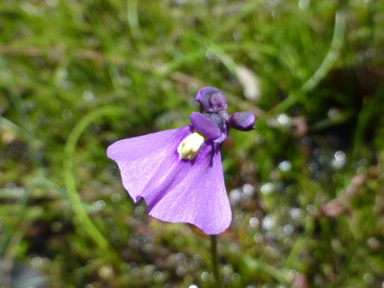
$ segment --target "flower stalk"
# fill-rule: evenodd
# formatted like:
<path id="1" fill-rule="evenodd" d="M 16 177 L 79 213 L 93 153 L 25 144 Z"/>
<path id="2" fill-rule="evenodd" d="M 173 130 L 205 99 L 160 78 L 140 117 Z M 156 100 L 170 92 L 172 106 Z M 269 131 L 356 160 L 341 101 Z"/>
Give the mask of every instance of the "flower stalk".
<path id="1" fill-rule="evenodd" d="M 219 270 L 218 256 L 217 249 L 217 235 L 210 235 L 211 247 L 212 268 L 213 271 L 215 284 L 216 288 L 222 288 L 221 281 Z"/>

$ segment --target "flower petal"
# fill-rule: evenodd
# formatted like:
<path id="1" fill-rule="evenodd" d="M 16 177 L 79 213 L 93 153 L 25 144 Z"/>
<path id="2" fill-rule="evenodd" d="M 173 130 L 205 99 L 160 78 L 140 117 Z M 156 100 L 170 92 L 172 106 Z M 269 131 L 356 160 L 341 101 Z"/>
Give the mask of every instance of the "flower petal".
<path id="1" fill-rule="evenodd" d="M 193 127 L 199 132 L 209 139 L 214 140 L 221 136 L 221 131 L 218 126 L 218 124 L 214 122 L 214 121 L 200 113 L 196 112 L 192 112 L 190 115 L 190 120 Z"/>
<path id="2" fill-rule="evenodd" d="M 223 232 L 229 225 L 231 221 L 231 211 L 224 183 L 219 145 L 210 141 L 204 142 L 196 157 L 192 160 L 185 160 L 180 158 L 177 152 L 177 147 L 184 138 L 191 134 L 193 130 L 192 126 L 187 126 L 180 129 L 169 130 L 134 138 L 119 141 L 111 145 L 108 149 L 108 157 L 116 161 L 120 169 L 124 186 L 136 203 L 142 196 L 148 206 L 149 215 L 164 221 L 173 222 L 182 222 L 194 224 L 208 234 L 217 234 Z"/>
<path id="3" fill-rule="evenodd" d="M 125 139 L 116 142 L 109 146 L 107 150 L 107 156 L 118 164 L 121 174 L 123 185 L 133 199 L 136 204 L 141 198 L 141 194 L 144 190 L 146 186 L 156 173 L 166 155 L 174 148 L 170 147 L 174 141 L 179 141 L 175 138 L 178 134 L 180 142 L 182 141 L 184 137 L 191 133 L 193 129 L 191 126 L 187 126 L 180 129 L 167 130 L 142 136 Z M 183 129 L 185 133 L 177 133 Z"/>
<path id="4" fill-rule="evenodd" d="M 227 108 L 226 100 L 224 94 L 218 89 L 214 87 L 204 87 L 199 90 L 196 95 L 195 100 L 199 102 L 201 106 L 200 110 L 202 111 L 205 110 L 209 113 L 217 113 Z"/>
<path id="5" fill-rule="evenodd" d="M 167 154 L 167 159 L 164 159 L 164 166 L 153 179 L 159 178 L 160 181 L 152 182 L 151 192 L 143 195 L 148 206 L 149 215 L 164 221 L 173 222 L 184 222 L 193 224 L 200 228 L 207 234 L 218 234 L 227 229 L 231 221 L 231 211 L 224 183 L 219 144 L 210 144 L 204 143 L 195 159 L 191 161 L 180 159 L 171 154 Z M 167 175 L 164 174 L 165 169 L 168 169 Z M 156 183 L 162 183 L 157 186 Z"/>

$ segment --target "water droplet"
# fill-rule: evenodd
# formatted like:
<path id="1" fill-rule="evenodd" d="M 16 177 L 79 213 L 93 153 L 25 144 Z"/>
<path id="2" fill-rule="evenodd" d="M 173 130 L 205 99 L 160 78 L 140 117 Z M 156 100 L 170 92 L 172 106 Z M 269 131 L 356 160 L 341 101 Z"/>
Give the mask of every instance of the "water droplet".
<path id="1" fill-rule="evenodd" d="M 237 273 L 233 273 L 231 277 L 231 280 L 234 282 L 239 282 L 241 280 L 241 276 Z"/>
<path id="2" fill-rule="evenodd" d="M 290 170 L 292 166 L 290 162 L 286 160 L 284 161 L 282 161 L 279 165 L 279 169 L 284 172 L 286 172 Z"/>
<path id="3" fill-rule="evenodd" d="M 85 101 L 92 101 L 94 97 L 94 96 L 93 92 L 89 91 L 85 90 L 87 91 L 84 91 L 82 96 Z"/>
<path id="4" fill-rule="evenodd" d="M 240 202 L 242 198 L 242 194 L 240 190 L 241 189 L 234 189 L 230 192 L 229 197 L 231 204 L 236 204 Z"/>
<path id="5" fill-rule="evenodd" d="M 346 157 L 344 152 L 342 151 L 337 151 L 334 155 L 335 159 L 339 161 L 341 161 L 345 160 Z"/>
<path id="6" fill-rule="evenodd" d="M 154 279 L 157 281 L 163 281 L 164 279 L 164 274 L 160 271 L 155 271 L 153 274 Z"/>
<path id="7" fill-rule="evenodd" d="M 259 220 L 255 217 L 251 218 L 249 221 L 249 225 L 252 227 L 257 227 L 259 224 Z"/>
<path id="8" fill-rule="evenodd" d="M 373 249 L 377 250 L 380 249 L 381 245 L 380 241 L 376 238 L 374 237 L 370 237 L 367 241 L 368 246 Z"/>
<path id="9" fill-rule="evenodd" d="M 193 261 L 194 261 L 196 266 L 197 266 L 201 265 L 202 261 L 202 259 L 201 255 L 197 254 L 193 256 Z"/>
<path id="10" fill-rule="evenodd" d="M 141 274 L 141 272 L 140 268 L 136 267 L 135 266 L 132 270 L 131 268 L 131 274 L 135 277 L 139 277 Z"/>
<path id="11" fill-rule="evenodd" d="M 261 190 L 262 193 L 266 195 L 271 193 L 273 192 L 275 187 L 274 186 L 273 184 L 269 182 L 269 183 L 264 184 L 262 185 L 260 190 Z"/>
<path id="12" fill-rule="evenodd" d="M 310 3 L 309 0 L 299 0 L 299 5 L 298 3 L 299 8 L 303 10 L 308 8 Z"/>
<path id="13" fill-rule="evenodd" d="M 334 159 L 332 159 L 332 166 L 337 169 L 344 167 L 344 166 L 346 162 L 346 156 L 344 152 L 342 151 L 337 151 L 334 155 Z"/>
<path id="14" fill-rule="evenodd" d="M 137 206 L 134 210 L 135 217 L 136 216 L 138 216 L 143 215 L 144 211 L 144 207 L 142 206 Z"/>
<path id="15" fill-rule="evenodd" d="M 145 266 L 143 270 L 143 274 L 147 277 L 152 276 L 154 272 L 154 266 L 152 265 L 148 265 L 146 266 Z"/>
<path id="16" fill-rule="evenodd" d="M 176 260 L 179 262 L 180 262 L 184 261 L 185 257 L 186 256 L 182 253 L 178 253 L 176 256 Z"/>
<path id="17" fill-rule="evenodd" d="M 98 134 L 100 131 L 100 126 L 96 125 L 90 125 L 88 129 L 90 133 L 94 134 Z"/>
<path id="18" fill-rule="evenodd" d="M 319 169 L 320 168 L 318 163 L 313 162 L 309 164 L 309 170 L 314 173 L 318 171 Z"/>
<path id="19" fill-rule="evenodd" d="M 209 280 L 210 278 L 210 274 L 207 272 L 203 272 L 201 275 L 201 279 L 205 282 Z"/>
<path id="20" fill-rule="evenodd" d="M 121 195 L 117 193 L 113 193 L 111 196 L 111 200 L 115 203 L 119 202 L 121 199 Z"/>
<path id="21" fill-rule="evenodd" d="M 295 220 L 300 220 L 298 219 L 302 218 L 302 214 L 303 214 L 301 209 L 299 208 L 292 208 L 289 212 L 292 219 Z"/>
<path id="22" fill-rule="evenodd" d="M 270 241 L 271 241 L 275 240 L 276 236 L 275 238 L 275 234 L 269 231 L 270 232 L 268 232 L 265 234 L 265 238 Z"/>
<path id="23" fill-rule="evenodd" d="M 306 211 L 309 213 L 314 214 L 316 211 L 316 207 L 314 205 L 310 204 L 306 206 Z"/>
<path id="24" fill-rule="evenodd" d="M 105 202 L 103 200 L 99 200 L 94 202 L 93 201 L 92 207 L 94 211 L 98 211 L 103 209 L 105 206 Z"/>
<path id="25" fill-rule="evenodd" d="M 374 276 L 372 274 L 368 273 L 366 273 L 365 275 L 364 273 L 363 279 L 366 281 L 364 282 L 371 283 L 374 281 Z"/>
<path id="26" fill-rule="evenodd" d="M 283 229 L 284 233 L 289 236 L 290 235 L 292 235 L 294 231 L 294 227 L 290 224 L 286 225 L 285 225 Z"/>
<path id="27" fill-rule="evenodd" d="M 108 217 L 104 218 L 104 221 L 110 226 L 112 226 L 114 222 L 112 218 L 111 217 Z"/>
<path id="28" fill-rule="evenodd" d="M 236 41 L 238 41 L 242 39 L 243 37 L 243 33 L 235 31 L 232 35 L 233 39 Z"/>
<path id="29" fill-rule="evenodd" d="M 113 164 L 109 164 L 106 166 L 106 170 L 107 172 L 112 174 L 113 173 L 116 171 L 117 171 L 117 166 Z"/>
<path id="30" fill-rule="evenodd" d="M 270 216 L 265 216 L 262 223 L 262 228 L 265 230 L 270 230 L 275 226 L 275 222 L 273 218 Z"/>
<path id="31" fill-rule="evenodd" d="M 285 114 L 280 114 L 277 118 L 277 120 L 280 125 L 284 125 L 284 126 L 289 124 L 290 122 L 290 118 Z"/>
<path id="32" fill-rule="evenodd" d="M 122 82 L 123 86 L 128 87 L 131 85 L 132 81 L 129 77 L 122 77 Z"/>
<path id="33" fill-rule="evenodd" d="M 98 271 L 99 276 L 104 279 L 111 279 L 113 276 L 114 272 L 112 267 L 108 265 L 106 266 L 101 267 Z"/>
<path id="34" fill-rule="evenodd" d="M 181 277 L 185 275 L 186 273 L 186 269 L 184 267 L 180 266 L 181 267 L 178 267 L 176 271 L 177 275 Z"/>
<path id="35" fill-rule="evenodd" d="M 339 109 L 334 107 L 333 107 L 329 109 L 327 115 L 328 113 L 328 117 L 332 119 L 336 118 L 340 113 Z"/>
<path id="36" fill-rule="evenodd" d="M 262 243 L 264 239 L 263 235 L 260 233 L 256 233 L 253 238 L 255 239 L 253 240 L 257 243 Z"/>
<path id="37" fill-rule="evenodd" d="M 243 186 L 243 191 L 245 198 L 248 198 L 252 196 L 254 192 L 254 189 L 252 185 L 248 183 Z"/>

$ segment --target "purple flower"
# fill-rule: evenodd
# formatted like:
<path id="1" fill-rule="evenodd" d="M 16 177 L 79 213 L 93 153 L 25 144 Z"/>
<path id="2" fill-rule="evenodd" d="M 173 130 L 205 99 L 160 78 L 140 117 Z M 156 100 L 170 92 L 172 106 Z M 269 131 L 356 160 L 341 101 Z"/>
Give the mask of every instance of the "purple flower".
<path id="1" fill-rule="evenodd" d="M 226 138 L 228 134 L 228 126 L 233 127 L 240 130 L 249 130 L 253 124 L 250 115 L 230 118 L 226 111 L 225 97 L 221 91 L 212 87 L 201 88 L 195 99 L 201 104 L 201 112 L 205 110 L 209 114 L 203 114 L 194 112 L 190 115 L 191 125 L 176 129 L 168 130 L 118 141 L 109 146 L 107 152 L 108 157 L 118 164 L 121 174 L 123 185 L 136 204 L 143 197 L 148 206 L 148 214 L 163 221 L 191 223 L 203 230 L 207 234 L 218 234 L 227 229 L 231 221 L 231 211 L 225 187 L 221 162 L 220 145 Z"/>

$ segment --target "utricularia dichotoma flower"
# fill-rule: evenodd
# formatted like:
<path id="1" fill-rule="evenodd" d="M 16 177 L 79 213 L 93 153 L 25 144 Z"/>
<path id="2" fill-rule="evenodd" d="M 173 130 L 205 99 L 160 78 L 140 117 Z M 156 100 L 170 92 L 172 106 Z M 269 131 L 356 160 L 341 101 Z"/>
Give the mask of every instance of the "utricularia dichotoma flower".
<path id="1" fill-rule="evenodd" d="M 226 112 L 227 105 L 224 94 L 215 87 L 206 87 L 199 90 L 195 99 L 201 104 L 200 113 L 194 112 L 190 115 L 191 125 L 176 129 L 168 130 L 118 141 L 109 146 L 107 152 L 108 157 L 117 163 L 121 173 L 123 185 L 136 204 L 143 197 L 148 207 L 147 214 L 164 221 L 190 223 L 195 225 L 201 229 L 207 234 L 220 234 L 231 224 L 231 211 L 225 187 L 220 152 L 220 145 L 227 137 L 229 128 L 246 131 L 254 128 L 255 116 L 250 112 L 237 112 L 231 115 Z"/>

